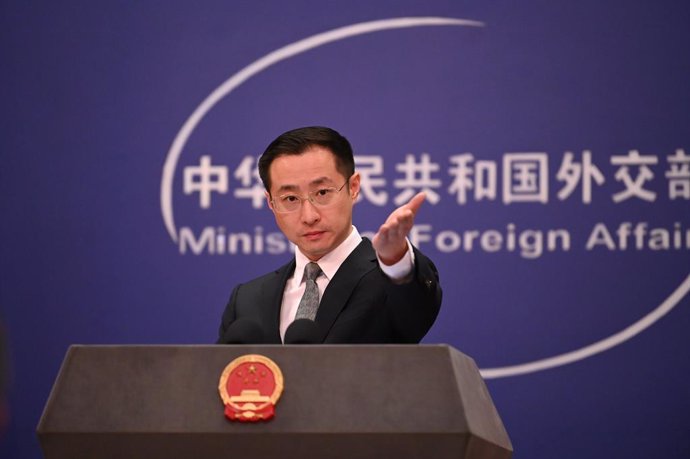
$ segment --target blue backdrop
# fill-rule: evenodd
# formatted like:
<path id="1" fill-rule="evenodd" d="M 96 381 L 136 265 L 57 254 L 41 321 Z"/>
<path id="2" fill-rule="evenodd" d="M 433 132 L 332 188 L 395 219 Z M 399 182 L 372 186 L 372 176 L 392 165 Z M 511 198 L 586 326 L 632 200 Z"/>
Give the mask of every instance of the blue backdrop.
<path id="1" fill-rule="evenodd" d="M 6 340 L 8 424 L 4 427 L 0 455 L 10 458 L 41 458 L 34 429 L 69 344 L 134 343 L 207 343 L 215 341 L 219 318 L 232 287 L 286 262 L 291 251 L 266 208 L 254 168 L 257 155 L 282 131 L 316 123 L 336 128 L 352 141 L 365 187 L 354 214 L 359 232 L 374 232 L 390 211 L 411 194 L 424 189 L 430 197 L 419 214 L 411 239 L 437 263 L 445 293 L 441 315 L 424 342 L 451 344 L 478 361 L 519 458 L 689 457 L 690 451 L 690 362 L 688 350 L 690 270 L 690 6 L 680 1 L 584 2 L 356 1 L 302 1 L 70 2 L 4 1 L 0 7 L 2 134 L 0 141 L 0 313 Z"/>

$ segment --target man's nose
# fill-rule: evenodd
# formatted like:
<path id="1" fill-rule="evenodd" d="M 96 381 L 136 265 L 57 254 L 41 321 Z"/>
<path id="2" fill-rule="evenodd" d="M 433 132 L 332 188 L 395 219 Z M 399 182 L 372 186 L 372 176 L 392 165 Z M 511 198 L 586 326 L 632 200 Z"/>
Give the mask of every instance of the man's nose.
<path id="1" fill-rule="evenodd" d="M 306 199 L 307 200 L 302 201 L 301 210 L 300 208 L 302 221 L 306 224 L 310 225 L 315 223 L 319 221 L 320 215 L 317 208 L 310 200 Z"/>

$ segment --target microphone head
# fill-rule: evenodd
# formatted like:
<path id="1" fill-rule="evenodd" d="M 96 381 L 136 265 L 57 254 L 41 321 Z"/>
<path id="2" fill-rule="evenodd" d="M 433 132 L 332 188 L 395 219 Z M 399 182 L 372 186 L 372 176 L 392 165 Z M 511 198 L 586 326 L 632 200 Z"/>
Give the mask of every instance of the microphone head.
<path id="1" fill-rule="evenodd" d="M 265 343 L 264 333 L 260 326 L 255 322 L 246 318 L 239 318 L 230 324 L 226 330 L 221 341 L 224 344 L 261 344 Z"/>
<path id="2" fill-rule="evenodd" d="M 284 344 L 320 344 L 322 339 L 319 326 L 313 321 L 308 319 L 297 319 L 289 325 L 286 331 L 284 339 Z"/>

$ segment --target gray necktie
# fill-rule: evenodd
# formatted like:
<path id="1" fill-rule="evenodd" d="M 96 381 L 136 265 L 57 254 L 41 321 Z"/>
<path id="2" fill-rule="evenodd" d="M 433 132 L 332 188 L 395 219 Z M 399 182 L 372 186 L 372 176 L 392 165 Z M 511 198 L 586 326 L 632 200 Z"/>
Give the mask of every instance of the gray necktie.
<path id="1" fill-rule="evenodd" d="M 313 321 L 315 318 L 319 304 L 319 291 L 316 283 L 316 279 L 322 272 L 320 267 L 315 262 L 309 262 L 305 268 L 304 277 L 306 280 L 306 286 L 304 294 L 300 302 L 296 313 L 295 320 L 305 318 Z"/>

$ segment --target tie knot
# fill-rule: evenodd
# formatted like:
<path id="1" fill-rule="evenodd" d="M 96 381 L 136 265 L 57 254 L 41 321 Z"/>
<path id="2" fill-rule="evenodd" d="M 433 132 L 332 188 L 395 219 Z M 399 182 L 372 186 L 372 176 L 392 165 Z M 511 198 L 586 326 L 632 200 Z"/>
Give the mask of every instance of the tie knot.
<path id="1" fill-rule="evenodd" d="M 321 269 L 317 263 L 311 262 L 305 266 L 305 271 L 304 276 L 306 280 L 314 280 L 322 273 Z"/>

